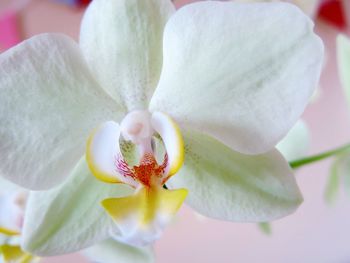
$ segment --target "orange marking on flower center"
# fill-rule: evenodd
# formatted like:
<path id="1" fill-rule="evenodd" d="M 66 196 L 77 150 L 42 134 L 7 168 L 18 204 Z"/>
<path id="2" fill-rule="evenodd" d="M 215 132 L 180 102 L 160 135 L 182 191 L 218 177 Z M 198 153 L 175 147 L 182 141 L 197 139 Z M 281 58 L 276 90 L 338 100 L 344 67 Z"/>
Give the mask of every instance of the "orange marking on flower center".
<path id="1" fill-rule="evenodd" d="M 157 162 L 153 154 L 149 153 L 143 156 L 140 162 L 140 165 L 130 168 L 126 161 L 120 156 L 116 160 L 115 164 L 118 172 L 125 177 L 130 177 L 147 187 L 151 187 L 153 185 L 163 185 L 165 182 L 164 178 L 165 170 L 168 164 L 168 157 L 166 153 L 163 163 L 160 166 Z"/>

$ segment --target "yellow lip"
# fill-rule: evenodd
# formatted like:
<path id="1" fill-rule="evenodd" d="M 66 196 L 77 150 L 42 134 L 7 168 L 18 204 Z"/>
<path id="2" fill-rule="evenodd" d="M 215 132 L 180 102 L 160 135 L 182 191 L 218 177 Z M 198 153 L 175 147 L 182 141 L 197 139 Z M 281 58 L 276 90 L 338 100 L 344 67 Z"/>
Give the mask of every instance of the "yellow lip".
<path id="1" fill-rule="evenodd" d="M 136 216 L 136 220 L 142 225 L 146 226 L 154 221 L 158 213 L 165 214 L 169 216 L 173 216 L 181 206 L 185 199 L 188 193 L 186 189 L 166 190 L 162 188 L 143 188 L 134 194 L 135 195 L 119 198 L 112 198 L 103 200 L 102 205 L 115 222 L 119 225 L 123 224 L 124 220 L 128 219 L 132 215 Z"/>
<path id="2" fill-rule="evenodd" d="M 20 246 L 14 246 L 5 244 L 5 245 L 0 246 L 0 255 L 1 253 L 5 261 L 6 262 L 11 262 L 24 263 L 37 262 L 38 258 L 36 258 L 30 254 L 23 251 Z"/>

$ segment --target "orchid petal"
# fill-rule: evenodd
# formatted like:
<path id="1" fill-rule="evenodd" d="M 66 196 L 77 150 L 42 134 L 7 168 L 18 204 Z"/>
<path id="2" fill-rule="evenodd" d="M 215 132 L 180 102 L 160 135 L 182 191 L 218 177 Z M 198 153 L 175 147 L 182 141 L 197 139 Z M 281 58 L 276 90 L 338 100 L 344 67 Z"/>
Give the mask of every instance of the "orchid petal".
<path id="1" fill-rule="evenodd" d="M 287 215 L 295 211 L 302 201 L 301 195 L 290 167 L 278 151 L 273 150 L 265 154 L 252 156 L 241 154 L 232 150 L 218 141 L 206 135 L 195 132 L 183 132 L 186 145 L 186 158 L 183 168 L 166 184 L 174 188 L 185 187 L 189 190 L 189 195 L 186 201 L 196 211 L 206 216 L 223 220 L 242 222 L 265 222 L 277 219 Z"/>
<path id="2" fill-rule="evenodd" d="M 279 143 L 276 147 L 283 155 L 288 161 L 295 160 L 304 157 L 307 152 L 310 142 L 310 135 L 307 127 L 305 123 L 301 120 L 299 120 L 288 133 L 283 140 L 279 142 Z"/>
<path id="3" fill-rule="evenodd" d="M 149 98 L 158 82 L 162 64 L 162 39 L 164 26 L 170 16 L 174 11 L 174 7 L 170 0 L 149 0 L 145 1 L 135 0 L 99 0 L 91 3 L 86 12 L 82 22 L 80 41 L 80 45 L 86 58 L 90 65 L 92 70 L 96 75 L 100 84 L 114 99 L 125 106 L 129 111 L 139 109 L 146 108 Z"/>
<path id="4" fill-rule="evenodd" d="M 0 194 L 3 193 L 7 193 L 20 190 L 24 190 L 22 188 L 6 179 L 0 176 Z"/>
<path id="5" fill-rule="evenodd" d="M 25 41 L 21 44 L 0 55 L 0 154 L 0 174 L 6 178 L 22 186 L 32 189 L 47 189 L 63 181 L 73 168 L 75 164 L 84 153 L 86 140 L 90 131 L 103 121 L 117 118 L 121 115 L 118 106 L 98 85 L 91 75 L 75 42 L 66 36 L 58 34 L 42 34 Z"/>
<path id="6" fill-rule="evenodd" d="M 277 142 L 284 137 L 303 112 L 318 82 L 323 54 L 323 46 L 321 40 L 314 34 L 312 21 L 293 5 L 282 3 L 261 3 L 243 4 L 228 2 L 205 1 L 187 5 L 174 14 L 169 20 L 164 31 L 164 57 L 163 68 L 158 86 L 150 103 L 150 110 L 166 112 L 178 123 L 186 128 L 198 130 L 214 137 L 239 152 L 247 154 L 259 154 L 272 149 Z"/>
<path id="7" fill-rule="evenodd" d="M 135 247 L 121 243 L 112 239 L 108 239 L 98 244 L 86 249 L 82 252 L 85 256 L 94 262 L 99 263 L 114 263 L 118 262 L 125 263 L 154 263 L 154 254 L 152 248 L 148 247 Z"/>
<path id="8" fill-rule="evenodd" d="M 132 190 L 125 185 L 106 184 L 99 181 L 92 175 L 83 157 L 70 175 L 64 183 L 57 187 L 48 191 L 36 192 L 31 192 L 28 202 L 24 224 L 22 246 L 25 250 L 37 255 L 46 256 L 63 254 L 73 252 L 90 246 L 109 237 L 111 231 L 115 232 L 115 225 L 104 211 L 100 204 L 103 199 L 112 196 L 122 196 L 131 194 Z"/>

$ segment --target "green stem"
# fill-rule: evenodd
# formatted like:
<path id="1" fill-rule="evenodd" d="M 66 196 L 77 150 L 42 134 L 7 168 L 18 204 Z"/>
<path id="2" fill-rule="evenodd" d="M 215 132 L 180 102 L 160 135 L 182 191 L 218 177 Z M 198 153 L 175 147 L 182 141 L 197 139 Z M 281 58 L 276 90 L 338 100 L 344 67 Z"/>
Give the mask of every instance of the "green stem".
<path id="1" fill-rule="evenodd" d="M 343 153 L 347 151 L 350 151 L 350 144 L 347 144 L 347 145 L 328 151 L 315 155 L 300 159 L 289 162 L 290 166 L 294 169 L 298 168 L 311 163 L 317 162 L 336 155 Z"/>

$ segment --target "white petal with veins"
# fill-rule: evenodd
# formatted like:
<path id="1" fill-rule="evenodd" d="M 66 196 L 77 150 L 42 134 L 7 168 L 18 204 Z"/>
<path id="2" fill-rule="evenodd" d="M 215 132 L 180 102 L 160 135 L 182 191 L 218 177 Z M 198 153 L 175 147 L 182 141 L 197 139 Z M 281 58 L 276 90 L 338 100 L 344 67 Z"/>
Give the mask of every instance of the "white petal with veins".
<path id="1" fill-rule="evenodd" d="M 303 112 L 319 80 L 323 55 L 323 43 L 314 33 L 312 21 L 293 5 L 284 3 L 264 3 L 242 4 L 227 2 L 204 1 L 188 5 L 182 8 L 170 18 L 164 31 L 164 61 L 160 81 L 150 103 L 150 110 L 165 112 L 184 128 L 195 129 L 210 135 L 237 151 L 248 154 L 258 154 L 272 149 L 286 134 Z"/>
<path id="2" fill-rule="evenodd" d="M 83 156 L 77 165 L 70 176 L 64 183 L 57 187 L 48 191 L 43 191 L 31 192 L 28 202 L 25 220 L 24 222 L 22 246 L 25 250 L 41 256 L 48 256 L 71 253 L 93 245 L 109 237 L 110 230 L 116 228 L 116 226 L 104 211 L 100 204 L 102 200 L 111 196 L 119 197 L 129 195 L 133 192 L 131 188 L 125 185 L 115 184 L 108 184 L 98 181 L 91 173 Z"/>
<path id="3" fill-rule="evenodd" d="M 120 107 L 101 89 L 89 70 L 77 44 L 69 37 L 59 34 L 42 34 L 29 39 L 0 55 L 0 174 L 6 178 L 24 187 L 37 190 L 50 188 L 62 182 L 69 174 L 77 162 L 84 153 L 86 140 L 90 131 L 103 121 L 117 119 L 121 114 Z"/>
<path id="4" fill-rule="evenodd" d="M 133 110 L 146 108 L 150 97 L 158 82 L 162 64 L 162 42 L 164 26 L 170 16 L 175 10 L 173 5 L 170 0 L 96 0 L 91 3 L 84 16 L 82 23 L 80 35 L 80 45 L 92 71 L 96 74 L 98 80 L 102 87 L 118 102 L 130 111 Z"/>
<path id="5" fill-rule="evenodd" d="M 184 187 L 188 189 L 189 193 L 186 203 L 198 212 L 206 216 L 222 220 L 241 222 L 264 222 L 274 220 L 290 214 L 296 210 L 303 200 L 292 171 L 287 162 L 278 151 L 274 150 L 264 154 L 254 156 L 241 154 L 232 150 L 215 139 L 197 132 L 183 132 L 186 145 L 186 157 L 184 165 L 177 175 L 171 178 L 167 185 L 174 188 Z"/>

